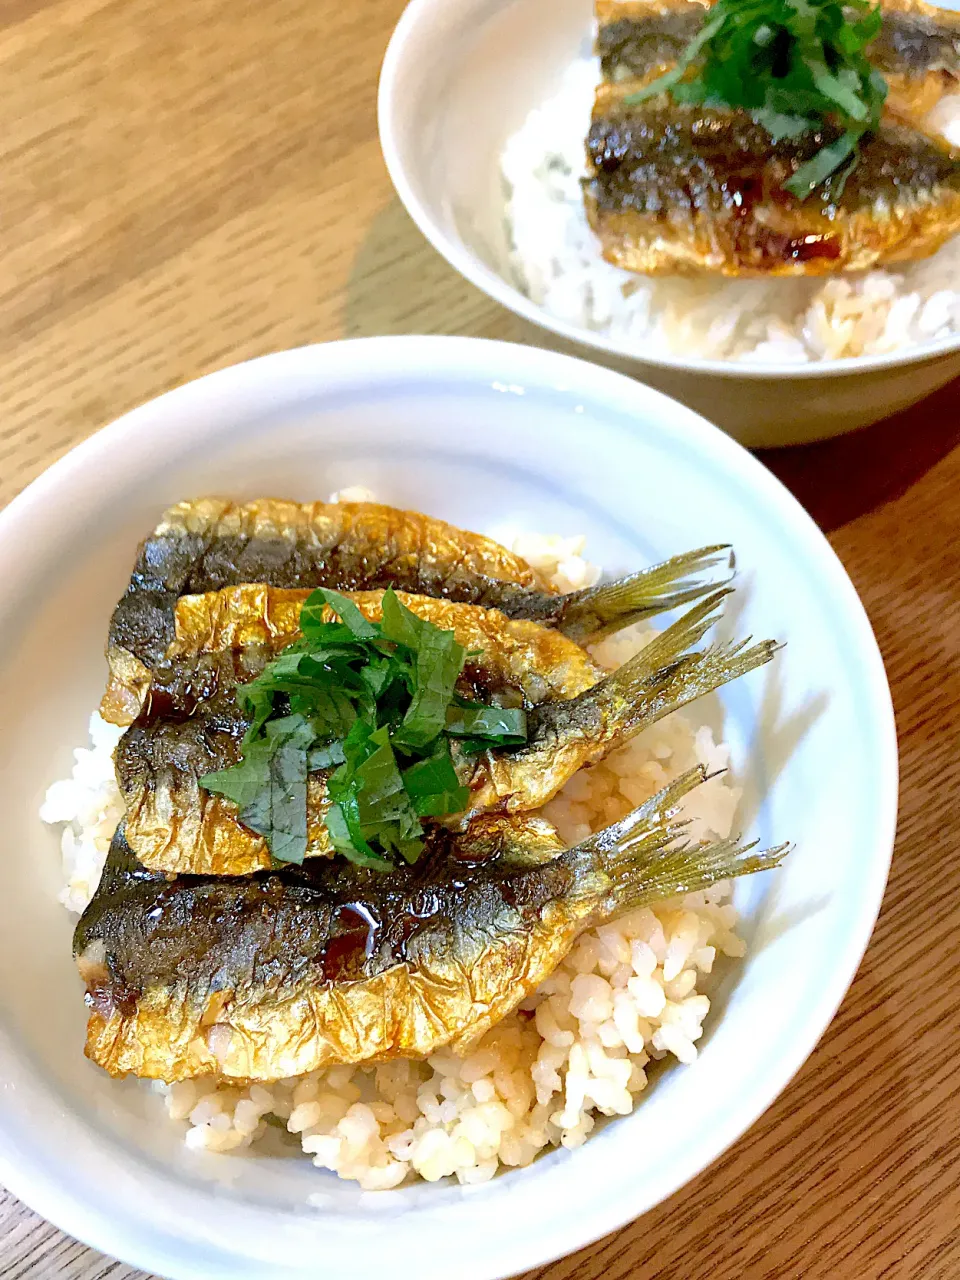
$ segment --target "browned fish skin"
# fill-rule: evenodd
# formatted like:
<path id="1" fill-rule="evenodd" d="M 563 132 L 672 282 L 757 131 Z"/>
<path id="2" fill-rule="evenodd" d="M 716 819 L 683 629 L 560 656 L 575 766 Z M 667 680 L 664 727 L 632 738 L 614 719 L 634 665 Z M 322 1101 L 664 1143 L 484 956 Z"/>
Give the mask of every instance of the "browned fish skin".
<path id="1" fill-rule="evenodd" d="M 167 511 L 154 532 L 141 545 L 130 583 L 111 620 L 107 653 L 113 677 L 100 709 L 105 718 L 121 725 L 134 718 L 150 673 L 174 638 L 174 608 L 177 598 L 247 582 L 261 582 L 281 588 L 332 587 L 346 591 L 389 587 L 471 603 L 499 606 L 532 594 L 537 600 L 556 593 L 529 565 L 491 540 L 417 513 L 371 503 L 297 503 L 264 499 L 239 505 L 215 498 L 181 503 Z"/>
<path id="2" fill-rule="evenodd" d="M 673 3 L 629 0 L 612 3 L 600 1 L 597 6 L 598 21 L 597 48 L 604 77 L 610 81 L 648 76 L 654 70 L 674 63 L 700 29 L 712 3 L 701 0 L 677 0 Z M 952 78 L 960 78 L 960 15 L 916 0 L 885 0 L 881 5 L 881 31 L 868 50 L 869 60 L 887 75 L 917 77 L 941 72 Z"/>
<path id="3" fill-rule="evenodd" d="M 482 826 L 459 842 L 437 830 L 431 855 L 401 876 L 388 876 L 325 860 L 256 877 L 173 880 L 141 871 L 119 832 L 103 882 L 76 929 L 75 952 L 89 991 L 88 1056 L 115 1076 L 128 1072 L 171 1081 L 214 1071 L 245 1079 L 277 1079 L 333 1062 L 424 1055 L 462 1030 L 482 1033 L 524 997 L 511 986 L 531 960 L 521 936 L 482 965 L 483 934 L 457 925 L 481 911 L 485 920 L 505 910 L 502 856 L 516 849 L 523 862 L 528 838 L 547 864 L 564 848 L 549 825 L 536 818 L 520 825 L 500 819 Z M 570 872 L 558 865 L 543 882 L 513 871 L 524 885 L 515 896 L 534 916 L 550 896 L 570 891 Z M 477 1003 L 452 975 L 468 940 L 473 943 Z"/>
<path id="4" fill-rule="evenodd" d="M 240 823 L 235 805 L 200 788 L 202 775 L 237 763 L 247 723 L 236 703 L 235 684 L 252 677 L 273 652 L 271 644 L 249 643 L 269 623 L 278 645 L 293 638 L 291 594 L 251 585 L 209 597 L 189 597 L 179 606 L 199 626 L 183 643 L 186 651 L 228 635 L 241 643 L 235 649 L 183 654 L 158 668 L 140 717 L 122 738 L 115 754 L 117 773 L 126 806 L 126 836 L 137 857 L 148 867 L 170 873 L 246 874 L 271 864 L 266 841 Z M 697 604 L 620 669 L 604 678 L 591 660 L 570 641 L 529 624 L 501 621 L 493 611 L 478 611 L 483 618 L 487 693 L 497 698 L 518 692 L 528 709 L 529 742 L 524 748 L 487 751 L 467 758 L 453 748 L 458 775 L 471 794 L 464 818 L 489 811 L 525 812 L 543 806 L 582 766 L 595 762 L 659 718 L 770 660 L 777 647 L 768 641 L 750 649 L 719 647 L 690 653 L 716 619 L 718 609 L 728 592 L 722 590 Z M 324 819 L 328 805 L 325 772 L 316 772 L 308 780 L 307 857 L 328 856 L 332 849 Z M 499 628 L 520 629 L 547 642 L 545 649 L 522 639 L 515 666 L 509 650 L 498 654 Z M 444 608 L 456 634 L 455 618 L 474 614 L 472 607 L 407 596 L 415 612 L 425 608 L 437 617 Z M 519 685 L 517 671 L 537 667 L 543 686 Z M 374 611 L 370 597 L 356 596 L 364 610 Z"/>
<path id="5" fill-rule="evenodd" d="M 956 12 L 925 3 L 921 0 L 881 0 L 882 25 L 879 34 L 868 50 L 870 61 L 886 74 L 915 76 L 942 71 L 952 78 L 960 78 L 960 16 Z"/>
<path id="6" fill-rule="evenodd" d="M 286 589 L 326 586 L 348 591 L 391 587 L 441 599 L 499 608 L 510 618 L 536 620 L 582 641 L 698 598 L 716 585 L 697 577 L 720 563 L 729 547 L 710 547 L 676 557 L 621 580 L 560 596 L 525 562 L 492 541 L 419 514 L 374 504 L 306 504 L 266 500 L 236 506 L 221 500 L 207 499 L 171 507 L 153 534 L 141 546 L 131 581 L 112 618 L 107 653 L 111 677 L 100 708 L 105 719 L 120 725 L 130 724 L 137 716 L 152 672 L 173 640 L 175 603 L 182 596 L 254 582 Z"/>
<path id="7" fill-rule="evenodd" d="M 176 874 L 246 874 L 272 865 L 265 839 L 239 823 L 235 805 L 199 788 L 201 776 L 238 763 L 247 721 L 235 702 L 236 686 L 253 678 L 273 656 L 299 636 L 299 613 L 309 591 L 285 591 L 260 585 L 244 585 L 213 593 L 183 597 L 176 603 L 176 641 L 155 671 L 140 715 L 118 744 L 115 766 L 127 809 L 127 837 L 140 861 L 150 868 Z M 482 651 L 465 670 L 460 692 L 499 705 L 532 707 L 545 700 L 571 698 L 597 684 L 605 674 L 583 649 L 560 633 L 527 621 L 510 620 L 495 610 L 398 592 L 403 603 L 417 615 L 453 633 L 467 651 Z M 327 807 L 325 775 L 317 774 L 309 780 L 308 857 L 326 856 L 332 851 L 324 819 Z M 365 616 L 378 621 L 382 613 L 382 592 L 349 593 Z"/>
<path id="8" fill-rule="evenodd" d="M 604 672 L 580 646 L 564 634 L 524 619 L 511 619 L 498 610 L 398 591 L 398 600 L 419 617 L 439 628 L 451 631 L 460 645 L 474 656 L 465 667 L 465 679 L 499 705 L 532 706 L 546 699 L 575 696 L 598 681 Z M 283 590 L 254 582 L 194 596 L 183 596 L 176 602 L 175 637 L 162 665 L 175 668 L 181 660 L 233 651 L 240 659 L 247 654 L 275 655 L 300 636 L 300 611 L 312 592 L 305 590 Z M 381 621 L 383 591 L 343 592 L 370 621 Z M 323 615 L 332 621 L 334 613 L 328 608 Z"/>
<path id="9" fill-rule="evenodd" d="M 606 81 L 598 90 L 587 146 L 589 173 L 585 186 L 585 209 L 607 260 L 624 269 L 644 274 L 709 272 L 732 276 L 824 275 L 927 257 L 960 230 L 960 154 L 942 139 L 924 132 L 921 121 L 960 72 L 960 18 L 915 0 L 888 0 L 882 5 L 882 33 L 867 52 L 887 77 L 890 89 L 882 127 L 862 144 L 857 165 L 841 193 L 834 177 L 801 202 L 784 188 L 799 166 L 838 134 L 829 130 L 777 145 L 746 113 L 677 105 L 665 96 L 629 107 L 622 100 L 668 68 L 699 28 L 710 5 L 689 0 L 598 0 L 598 48 Z"/>
<path id="10" fill-rule="evenodd" d="M 786 850 L 754 855 L 732 840 L 706 849 L 675 847 L 677 802 L 705 776 L 700 769 L 668 787 L 627 818 L 565 853 L 551 825 L 538 818 L 484 818 L 457 835 L 434 828 L 429 851 L 416 865 L 385 876 L 333 860 L 251 877 L 168 880 L 140 869 L 118 832 L 100 887 L 77 927 L 74 945 L 90 1008 L 86 1054 L 113 1075 L 130 1072 L 171 1082 L 216 1071 L 230 1079 L 267 1080 L 290 1077 L 327 1065 L 425 1056 L 446 1044 L 462 1052 L 517 1006 L 559 963 L 581 930 L 641 904 L 776 865 Z"/>
<path id="11" fill-rule="evenodd" d="M 707 270 L 729 275 L 807 275 L 866 269 L 879 263 L 913 259 L 933 252 L 960 228 L 960 155 L 938 140 L 890 120 L 863 143 L 858 163 L 838 199 L 831 179 L 802 203 L 783 188 L 798 166 L 833 137 L 828 131 L 778 146 L 772 155 L 769 135 L 744 112 L 723 112 L 677 104 L 661 96 L 634 108 L 622 105 L 631 85 L 602 86 L 587 143 L 592 175 L 584 187 L 588 218 L 603 243 L 604 257 L 624 269 L 647 273 Z"/>
<path id="12" fill-rule="evenodd" d="M 642 13 L 635 17 L 619 17 L 598 26 L 597 49 L 604 77 L 610 80 L 621 80 L 648 77 L 654 70 L 674 64 L 702 26 L 706 9 L 697 3 L 685 3 L 665 13 Z"/>

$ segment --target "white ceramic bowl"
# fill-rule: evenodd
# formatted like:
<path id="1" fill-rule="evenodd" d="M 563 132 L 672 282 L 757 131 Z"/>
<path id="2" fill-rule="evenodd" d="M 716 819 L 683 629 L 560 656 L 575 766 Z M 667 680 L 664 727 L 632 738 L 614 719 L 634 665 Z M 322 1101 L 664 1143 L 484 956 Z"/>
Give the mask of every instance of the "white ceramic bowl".
<path id="1" fill-rule="evenodd" d="M 681 400 L 749 446 L 776 446 L 812 441 L 863 426 L 910 405 L 960 374 L 960 336 L 898 353 L 802 366 L 660 357 L 646 359 L 593 332 L 554 317 L 518 289 L 508 263 L 508 243 L 499 160 L 505 142 L 532 109 L 555 93 L 564 68 L 590 48 L 593 0 L 411 0 L 394 34 L 384 60 L 379 97 L 380 139 L 386 163 L 400 199 L 427 239 L 463 276 L 505 306 L 552 335 L 552 345 L 623 371 Z"/>
<path id="2" fill-rule="evenodd" d="M 460 339 L 388 337 L 275 354 L 207 377 L 137 409 L 73 450 L 0 513 L 0 804 L 4 824 L 0 940 L 0 1181 L 66 1231 L 133 1264 L 177 1280 L 383 1280 L 493 1280 L 545 1262 L 617 1227 L 680 1187 L 741 1134 L 789 1081 L 830 1021 L 866 946 L 884 888 L 895 825 L 897 757 L 889 691 L 875 641 L 852 586 L 822 534 L 778 481 L 730 439 L 655 391 L 606 370 L 538 349 Z M 738 884 L 750 957 L 731 972 L 695 1065 L 666 1072 L 632 1116 L 603 1127 L 577 1152 L 557 1151 L 479 1188 L 419 1184 L 395 1193 L 365 1195 L 298 1158 L 219 1156 L 188 1151 L 156 1094 L 135 1080 L 114 1082 L 82 1057 L 85 1012 L 70 949 L 72 920 L 58 903 L 59 841 L 36 817 L 46 784 L 66 773 L 104 683 L 103 643 L 109 614 L 127 579 L 136 542 L 170 501 L 212 492 L 311 499 L 359 482 L 396 504 L 423 509 L 471 528 L 584 532 L 595 559 L 614 572 L 709 542 L 732 541 L 741 571 L 735 630 L 789 641 L 776 663 L 735 684 L 716 707 L 746 789 L 743 825 L 766 843 L 792 838 L 797 846 L 782 870 Z M 329 1198 L 321 1209 L 307 1203 L 318 1190 Z"/>

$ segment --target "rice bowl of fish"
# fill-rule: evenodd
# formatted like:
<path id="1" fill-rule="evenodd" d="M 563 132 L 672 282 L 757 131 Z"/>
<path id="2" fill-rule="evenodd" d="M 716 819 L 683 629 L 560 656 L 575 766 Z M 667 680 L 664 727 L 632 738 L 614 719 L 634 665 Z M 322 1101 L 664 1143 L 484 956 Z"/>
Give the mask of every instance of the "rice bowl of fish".
<path id="1" fill-rule="evenodd" d="M 834 1014 L 868 941 L 886 880 L 896 818 L 897 746 L 883 664 L 856 593 L 821 534 L 781 485 L 737 445 L 683 407 L 621 375 L 550 352 L 462 339 L 396 338 L 307 347 L 215 373 L 134 411 L 69 453 L 0 514 L 3 572 L 0 775 L 7 818 L 0 997 L 0 1179 L 63 1229 L 128 1262 L 174 1278 L 313 1275 L 319 1250 L 330 1275 L 504 1277 L 582 1246 L 672 1194 L 742 1133 L 791 1079 Z"/>
<path id="2" fill-rule="evenodd" d="M 882 78 L 883 107 L 848 171 L 801 198 L 788 188 L 815 146 L 775 140 L 745 111 L 728 112 L 648 94 L 653 76 L 668 84 L 673 63 L 730 0 L 565 0 L 549 7 L 535 0 L 453 5 L 447 0 L 412 0 L 398 25 L 384 62 L 379 103 L 381 144 L 398 195 L 426 238 L 457 270 L 499 302 L 552 336 L 551 344 L 630 374 L 683 401 L 751 447 L 799 443 L 850 431 L 913 403 L 960 373 L 960 242 L 955 194 L 960 167 L 960 22 L 952 7 L 934 9 L 918 0 L 885 0 L 876 11 L 879 33 L 867 45 L 863 71 Z M 762 22 L 765 0 L 747 10 Z M 829 129 L 808 136 L 830 144 Z"/>

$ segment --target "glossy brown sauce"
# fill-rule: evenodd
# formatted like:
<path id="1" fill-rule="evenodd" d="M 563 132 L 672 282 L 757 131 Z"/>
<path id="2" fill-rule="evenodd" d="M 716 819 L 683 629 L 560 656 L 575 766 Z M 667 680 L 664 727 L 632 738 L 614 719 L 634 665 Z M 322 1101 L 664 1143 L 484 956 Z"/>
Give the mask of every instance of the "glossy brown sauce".
<path id="1" fill-rule="evenodd" d="M 322 949 L 317 958 L 323 980 L 332 983 L 362 979 L 366 962 L 373 953 L 380 930 L 380 922 L 362 905 L 340 907 L 335 916 L 334 932 Z"/>
<path id="2" fill-rule="evenodd" d="M 133 1016 L 136 1012 L 141 993 L 138 989 L 112 980 L 107 974 L 102 981 L 96 981 L 87 986 L 85 997 L 86 1005 L 108 1021 L 115 1011 L 125 1018 Z"/>

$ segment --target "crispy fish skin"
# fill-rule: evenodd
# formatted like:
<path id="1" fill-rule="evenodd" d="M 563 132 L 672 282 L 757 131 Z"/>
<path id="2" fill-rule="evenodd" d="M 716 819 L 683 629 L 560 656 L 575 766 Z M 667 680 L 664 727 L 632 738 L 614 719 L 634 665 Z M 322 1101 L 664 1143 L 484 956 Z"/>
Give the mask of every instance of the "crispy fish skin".
<path id="1" fill-rule="evenodd" d="M 525 562 L 491 540 L 417 513 L 370 503 L 302 504 L 277 500 L 260 500 L 238 505 L 217 499 L 205 499 L 173 506 L 140 548 L 130 584 L 112 616 L 107 652 L 111 678 L 100 709 L 104 719 L 122 726 L 136 719 L 152 673 L 174 638 L 176 602 L 180 597 L 255 582 L 286 589 L 326 586 L 348 591 L 391 587 L 417 594 L 501 609 L 508 617 L 538 621 L 581 640 L 685 603 L 713 588 L 696 577 L 716 565 L 728 548 L 713 547 L 682 555 L 622 580 L 561 596 Z"/>
<path id="2" fill-rule="evenodd" d="M 268 498 L 241 504 L 212 498 L 180 503 L 166 511 L 153 533 L 141 544 L 130 583 L 111 620 L 108 645 L 111 680 L 100 711 L 106 719 L 118 724 L 129 723 L 137 712 L 150 673 L 174 638 L 174 605 L 180 595 L 201 593 L 246 582 L 263 582 L 282 588 L 330 587 L 353 590 L 393 587 L 465 602 L 499 604 L 522 592 L 553 595 L 550 586 L 525 562 L 491 540 L 417 513 L 371 503 L 296 503 Z"/>
<path id="3" fill-rule="evenodd" d="M 127 807 L 126 835 L 138 859 L 150 868 L 178 874 L 247 874 L 271 863 L 265 841 L 240 823 L 234 804 L 199 788 L 203 774 L 237 763 L 246 723 L 234 696 L 237 682 L 254 674 L 250 649 L 218 651 L 207 662 L 170 665 L 169 676 L 158 670 L 140 718 L 119 743 L 116 753 L 117 774 Z M 490 750 L 476 756 L 463 756 L 454 745 L 454 761 L 460 781 L 471 790 L 467 811 L 447 823 L 462 826 L 469 818 L 488 811 L 516 813 L 537 809 L 553 796 L 580 767 L 594 763 L 661 717 L 773 658 L 777 646 L 767 641 L 750 649 L 718 647 L 691 652 L 717 618 L 718 607 L 729 592 L 721 591 L 696 605 L 618 671 L 604 677 L 585 655 L 570 676 L 548 687 L 549 696 L 528 707 L 529 743 L 521 749 Z M 308 784 L 307 857 L 327 856 L 332 851 L 324 818 L 328 804 L 325 772 L 311 774 Z"/>
<path id="4" fill-rule="evenodd" d="M 867 53 L 888 79 L 889 92 L 881 128 L 862 143 L 858 165 L 840 193 L 830 179 L 802 202 L 784 188 L 799 166 L 838 134 L 827 129 L 794 142 L 773 140 L 746 112 L 678 105 L 665 95 L 630 107 L 623 100 L 670 67 L 700 27 L 710 5 L 694 1 L 599 0 L 597 46 L 605 79 L 598 89 L 587 145 L 588 175 L 584 188 L 585 210 L 608 262 L 641 274 L 714 274 L 765 277 L 824 275 L 928 257 L 960 230 L 960 152 L 923 128 L 923 119 L 960 74 L 960 18 L 916 0 L 890 0 L 882 6 L 882 31 Z"/>
<path id="5" fill-rule="evenodd" d="M 938 139 L 889 119 L 862 144 L 858 163 L 839 198 L 832 194 L 831 179 L 802 203 L 784 189 L 784 182 L 831 136 L 828 131 L 771 148 L 770 136 L 744 112 L 722 111 L 673 103 L 664 94 L 637 107 L 624 106 L 623 97 L 637 86 L 629 84 L 601 86 L 587 144 L 592 170 L 584 188 L 588 219 L 602 242 L 604 258 L 625 269 L 646 274 L 712 272 L 732 276 L 822 275 L 929 256 L 960 229 L 960 154 Z"/>
<path id="6" fill-rule="evenodd" d="M 868 50 L 869 59 L 885 76 L 889 88 L 884 110 L 922 127 L 924 118 L 936 105 L 944 93 L 960 88 L 960 14 L 928 4 L 923 0 L 883 0 L 881 8 L 882 22 L 879 34 Z"/>
<path id="7" fill-rule="evenodd" d="M 927 3 L 923 0 L 881 0 L 881 30 L 867 51 L 870 61 L 886 74 L 913 75 L 942 72 L 955 79 L 960 77 L 960 16 L 957 12 Z"/>
<path id="8" fill-rule="evenodd" d="M 595 7 L 598 23 L 596 49 L 604 78 L 611 81 L 644 79 L 674 64 L 698 32 L 711 5 L 700 0 L 650 0 L 598 0 Z"/>
<path id="9" fill-rule="evenodd" d="M 386 876 L 328 860 L 248 878 L 166 880 L 139 868 L 118 832 L 101 886 L 77 927 L 74 946 L 90 1009 L 86 1055 L 112 1075 L 135 1074 L 172 1082 L 214 1072 L 233 1080 L 276 1080 L 330 1065 L 426 1056 L 445 1045 L 464 1053 L 534 990 L 562 959 L 581 930 L 649 901 L 776 865 L 786 849 L 754 854 L 731 840 L 709 848 L 675 847 L 683 828 L 674 824 L 677 802 L 705 776 L 699 769 L 657 795 L 627 818 L 568 852 L 543 819 L 484 818 L 456 836 L 435 829 L 430 849 L 417 865 Z"/>
<path id="10" fill-rule="evenodd" d="M 498 693 L 513 689 L 521 696 L 517 705 L 534 705 L 546 698 L 574 696 L 600 679 L 603 670 L 578 644 L 561 633 L 531 621 L 509 618 L 499 610 L 398 591 L 398 600 L 419 617 L 441 629 L 452 631 L 458 643 L 469 651 L 482 651 L 482 656 L 468 670 L 468 678 Z M 284 590 L 257 583 L 182 598 L 176 603 L 175 638 L 165 659 L 171 663 L 180 658 L 257 647 L 274 655 L 300 636 L 299 614 L 311 591 Z M 383 591 L 343 591 L 369 621 L 381 621 Z M 326 609 L 324 617 L 333 621 L 333 610 Z"/>
<path id="11" fill-rule="evenodd" d="M 673 64 L 699 31 L 714 0 L 598 0 L 595 7 L 598 25 L 596 45 L 604 78 L 613 81 L 647 77 L 651 72 Z M 954 12 L 928 4 L 921 0 L 881 0 L 881 30 L 867 51 L 870 61 L 887 76 L 918 78 L 943 75 L 951 79 L 960 78 L 960 17 Z"/>
<path id="12" fill-rule="evenodd" d="M 299 613 L 310 592 L 243 585 L 202 595 L 181 597 L 176 606 L 176 638 L 165 661 L 157 668 L 139 718 L 123 737 L 116 753 L 117 774 L 127 807 L 127 839 L 141 862 L 149 868 L 175 874 L 244 875 L 272 865 L 266 841 L 239 822 L 234 804 L 199 788 L 200 777 L 238 762 L 247 721 L 236 703 L 235 688 L 253 677 L 283 648 L 299 637 Z M 507 619 L 500 611 L 398 592 L 400 600 L 417 615 L 454 634 L 464 649 L 483 653 L 470 661 L 460 685 L 464 694 L 507 705 L 532 707 L 545 700 L 571 698 L 597 684 L 605 673 L 584 650 L 559 632 L 528 621 Z M 328 804 L 324 774 L 313 774 L 309 780 L 308 857 L 329 855 L 332 851 L 324 818 Z M 347 593 L 365 616 L 377 622 L 382 616 L 382 592 Z"/>

